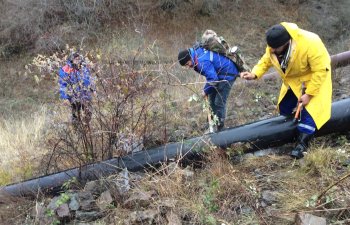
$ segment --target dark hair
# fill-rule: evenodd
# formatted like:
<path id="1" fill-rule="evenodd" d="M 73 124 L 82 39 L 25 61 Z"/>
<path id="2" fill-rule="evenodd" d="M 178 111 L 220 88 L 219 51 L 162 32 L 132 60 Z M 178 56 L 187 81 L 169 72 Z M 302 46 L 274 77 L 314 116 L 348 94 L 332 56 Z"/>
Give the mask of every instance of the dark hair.
<path id="1" fill-rule="evenodd" d="M 78 57 L 82 57 L 81 56 L 78 52 L 75 52 L 71 53 L 68 59 L 72 64 L 73 62 L 73 60 Z"/>
<path id="2" fill-rule="evenodd" d="M 266 35 L 266 40 L 268 45 L 272 48 L 277 48 L 283 45 L 288 42 L 291 38 L 289 33 L 288 32 L 285 27 L 280 24 L 276 24 L 267 30 Z"/>
<path id="3" fill-rule="evenodd" d="M 189 49 L 184 49 L 186 50 L 181 50 L 178 55 L 178 60 L 181 66 L 187 65 L 186 64 L 190 59 L 191 61 L 191 55 Z"/>

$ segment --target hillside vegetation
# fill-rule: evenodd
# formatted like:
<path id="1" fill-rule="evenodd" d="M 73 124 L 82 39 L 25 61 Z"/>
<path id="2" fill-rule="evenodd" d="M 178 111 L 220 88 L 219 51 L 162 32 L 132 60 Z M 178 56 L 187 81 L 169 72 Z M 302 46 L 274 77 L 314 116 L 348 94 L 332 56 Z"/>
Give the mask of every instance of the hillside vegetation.
<path id="1" fill-rule="evenodd" d="M 254 65 L 265 50 L 265 32 L 268 27 L 282 21 L 295 22 L 302 28 L 315 32 L 323 39 L 330 53 L 334 54 L 349 50 L 350 5 L 347 0 L 330 1 L 324 0 L 262 0 L 147 0 L 143 1 L 77 0 L 0 0 L 0 152 L 0 184 L 3 185 L 89 163 L 127 154 L 136 148 L 147 149 L 170 142 L 180 141 L 203 134 L 207 128 L 204 100 L 188 101 L 191 96 L 200 95 L 204 80 L 192 71 L 181 68 L 177 62 L 177 54 L 180 49 L 191 47 L 205 29 L 212 29 L 224 37 L 230 44 L 239 46 L 250 66 Z M 104 217 L 90 224 L 132 224 L 130 215 L 137 211 L 153 210 L 156 216 L 148 224 L 172 224 L 170 221 L 181 221 L 175 224 L 293 224 L 295 212 L 307 212 L 327 218 L 328 222 L 335 224 L 346 224 L 350 217 L 348 206 L 350 180 L 345 178 L 340 184 L 335 183 L 349 172 L 347 161 L 349 157 L 349 134 L 336 134 L 314 140 L 309 156 L 297 162 L 285 156 L 271 155 L 233 160 L 234 156 L 240 155 L 244 146 L 233 146 L 227 153 L 230 157 L 221 157 L 216 148 L 203 153 L 203 163 L 183 168 L 180 161 L 143 173 L 140 179 L 131 180 L 131 190 L 112 203 L 102 210 Z M 76 129 L 70 125 L 70 111 L 58 98 L 57 71 L 72 50 L 79 50 L 91 66 L 96 83 L 91 130 Z M 237 78 L 228 103 L 227 116 L 227 126 L 231 127 L 277 115 L 276 102 L 281 80 L 247 83 Z M 36 201 L 21 199 L 5 199 L 0 197 L 0 220 L 5 224 L 79 224 L 73 215 L 67 219 L 56 218 L 55 212 L 45 213 L 44 219 L 31 211 L 40 205 L 47 207 L 50 197 L 38 195 Z M 333 70 L 333 100 L 349 97 L 350 66 Z M 152 191 L 152 198 L 147 199 L 147 205 L 126 206 L 126 200 L 135 193 Z M 314 198 L 331 185 L 335 185 L 319 199 Z M 169 199 L 173 204 L 164 205 Z"/>

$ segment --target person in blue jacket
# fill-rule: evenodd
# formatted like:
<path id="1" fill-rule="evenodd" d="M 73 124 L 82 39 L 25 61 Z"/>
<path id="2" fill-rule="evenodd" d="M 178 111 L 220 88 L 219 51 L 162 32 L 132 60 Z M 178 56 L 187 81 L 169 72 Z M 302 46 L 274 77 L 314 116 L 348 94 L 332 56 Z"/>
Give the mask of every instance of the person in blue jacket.
<path id="1" fill-rule="evenodd" d="M 71 106 L 72 114 L 72 122 L 76 122 L 81 121 L 89 124 L 91 117 L 91 102 L 93 89 L 92 84 L 90 71 L 86 65 L 84 64 L 82 56 L 78 53 L 72 53 L 69 57 L 65 65 L 59 69 L 59 80 L 60 90 L 59 88 L 60 97 Z M 84 114 L 84 118 L 82 118 L 82 110 Z"/>
<path id="2" fill-rule="evenodd" d="M 186 66 L 194 69 L 198 73 L 206 77 L 206 83 L 203 89 L 202 95 L 204 97 L 208 96 L 210 106 L 213 113 L 218 118 L 217 131 L 221 131 L 224 127 L 224 125 L 226 114 L 226 105 L 229 94 L 233 84 L 237 76 L 240 76 L 237 68 L 233 61 L 225 56 L 215 52 L 207 50 L 201 47 L 197 47 L 195 48 L 191 48 L 180 51 L 178 55 L 178 60 L 181 66 Z"/>

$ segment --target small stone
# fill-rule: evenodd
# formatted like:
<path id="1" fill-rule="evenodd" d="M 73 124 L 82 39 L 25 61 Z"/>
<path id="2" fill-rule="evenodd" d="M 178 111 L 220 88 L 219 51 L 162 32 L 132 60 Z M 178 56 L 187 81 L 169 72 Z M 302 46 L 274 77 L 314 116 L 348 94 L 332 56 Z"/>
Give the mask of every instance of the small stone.
<path id="1" fill-rule="evenodd" d="M 150 209 L 148 210 L 142 211 L 138 211 L 132 212 L 129 216 L 129 220 L 131 224 L 148 224 L 152 224 L 155 219 L 155 218 L 158 214 L 158 211 Z"/>
<path id="2" fill-rule="evenodd" d="M 84 188 L 85 193 L 86 192 L 89 192 L 94 195 L 97 196 L 99 195 L 108 188 L 100 181 L 98 179 L 97 181 L 93 181 L 87 182 Z"/>
<path id="3" fill-rule="evenodd" d="M 300 213 L 295 215 L 295 221 L 296 225 L 326 225 L 327 223 L 325 218 L 315 216 L 311 214 L 304 213 Z"/>
<path id="4" fill-rule="evenodd" d="M 85 185 L 84 190 L 88 192 L 92 192 L 93 190 L 97 189 L 97 181 L 89 181 L 91 182 L 87 182 Z"/>
<path id="5" fill-rule="evenodd" d="M 107 209 L 113 202 L 113 199 L 111 194 L 109 190 L 108 190 L 104 192 L 103 192 L 99 198 L 98 197 L 97 203 L 98 207 L 103 210 Z"/>
<path id="6" fill-rule="evenodd" d="M 104 213 L 102 212 L 92 211 L 88 212 L 82 211 L 77 211 L 76 214 L 76 220 L 81 221 L 87 222 L 96 220 L 104 216 Z"/>
<path id="7" fill-rule="evenodd" d="M 78 196 L 78 202 L 80 206 L 81 210 L 86 211 L 92 211 L 98 208 L 92 194 L 89 192 L 79 192 L 77 198 Z"/>
<path id="8" fill-rule="evenodd" d="M 261 201 L 261 204 L 260 202 L 261 207 L 265 208 L 266 207 L 268 206 L 265 201 Z"/>
<path id="9" fill-rule="evenodd" d="M 267 205 L 271 205 L 272 203 L 276 202 L 276 196 L 277 192 L 266 190 L 262 192 L 262 199 Z"/>
<path id="10" fill-rule="evenodd" d="M 77 194 L 72 194 L 70 197 L 69 207 L 71 211 L 72 210 L 75 211 L 79 209 L 80 207 L 80 205 L 77 199 Z"/>
<path id="11" fill-rule="evenodd" d="M 64 203 L 65 204 L 61 204 L 57 209 L 57 211 L 56 211 L 59 218 L 66 218 L 71 216 L 69 209 L 69 208 L 68 204 Z"/>
<path id="12" fill-rule="evenodd" d="M 251 207 L 250 207 L 243 206 L 241 209 L 241 213 L 244 214 L 249 214 L 254 211 L 253 210 Z"/>
<path id="13" fill-rule="evenodd" d="M 153 191 L 149 191 L 151 192 L 136 192 L 131 195 L 124 203 L 124 205 L 125 207 L 130 209 L 136 207 L 145 207 L 149 206 L 150 202 L 151 202 L 152 198 L 156 193 Z"/>
<path id="14" fill-rule="evenodd" d="M 51 210 L 56 211 L 56 210 L 58 207 L 59 206 L 57 202 L 60 198 L 61 197 L 57 196 L 53 198 L 52 198 L 48 206 L 46 207 Z"/>

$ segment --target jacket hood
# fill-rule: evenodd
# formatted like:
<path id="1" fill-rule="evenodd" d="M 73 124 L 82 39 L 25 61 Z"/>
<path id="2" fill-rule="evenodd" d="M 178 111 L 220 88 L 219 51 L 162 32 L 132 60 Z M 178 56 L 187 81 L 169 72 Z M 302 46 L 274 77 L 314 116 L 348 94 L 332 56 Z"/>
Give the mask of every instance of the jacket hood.
<path id="1" fill-rule="evenodd" d="M 293 39 L 297 39 L 298 34 L 300 29 L 297 25 L 297 24 L 294 23 L 282 22 L 281 25 L 284 26 L 292 38 Z"/>

